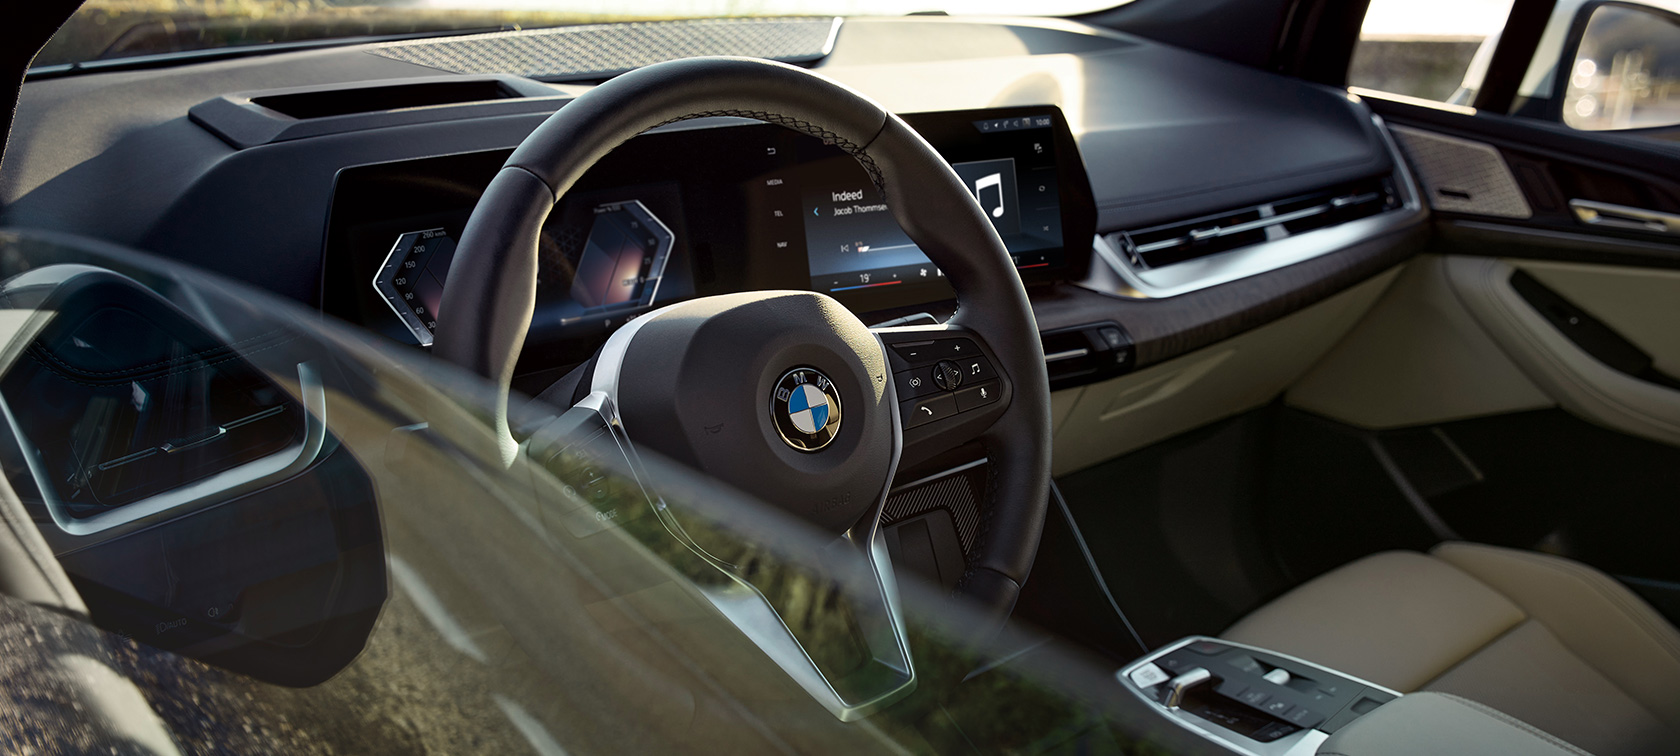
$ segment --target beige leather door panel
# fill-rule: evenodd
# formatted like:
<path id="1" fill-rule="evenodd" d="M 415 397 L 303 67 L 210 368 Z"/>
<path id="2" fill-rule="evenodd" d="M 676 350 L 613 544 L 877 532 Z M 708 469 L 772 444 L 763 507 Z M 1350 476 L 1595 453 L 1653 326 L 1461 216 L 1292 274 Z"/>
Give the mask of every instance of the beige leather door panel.
<path id="1" fill-rule="evenodd" d="M 1473 257 L 1450 257 L 1445 260 L 1447 277 L 1466 309 L 1526 376 L 1568 412 L 1601 426 L 1672 445 L 1680 445 L 1680 392 L 1615 370 L 1587 353 L 1556 328 L 1510 285 L 1511 274 L 1522 269 L 1653 356 L 1656 366 L 1680 366 L 1680 285 L 1680 274 L 1647 269 Z"/>
<path id="2" fill-rule="evenodd" d="M 1610 266 L 1526 260 L 1508 260 L 1509 264 L 1528 273 L 1543 284 L 1593 315 L 1653 357 L 1657 370 L 1680 377 L 1680 271 L 1620 266 Z"/>

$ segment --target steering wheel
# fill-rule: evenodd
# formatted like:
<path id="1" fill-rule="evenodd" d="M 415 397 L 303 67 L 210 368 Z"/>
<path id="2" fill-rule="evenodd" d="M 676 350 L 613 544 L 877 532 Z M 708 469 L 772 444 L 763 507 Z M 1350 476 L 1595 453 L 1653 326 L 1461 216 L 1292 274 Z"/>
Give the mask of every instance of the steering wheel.
<path id="1" fill-rule="evenodd" d="M 990 464 L 990 477 L 966 568 L 955 593 L 977 600 L 998 622 L 1010 612 L 1036 554 L 1047 506 L 1050 463 L 1049 388 L 1035 318 L 1011 257 L 988 219 L 945 160 L 905 122 L 857 92 L 804 69 L 750 58 L 696 58 L 656 64 L 613 78 L 563 106 L 520 145 L 498 172 L 470 216 L 446 279 L 433 353 L 495 382 L 502 389 L 496 429 L 505 463 L 519 453 L 507 423 L 506 394 L 534 312 L 540 229 L 559 199 L 604 155 L 649 128 L 694 118 L 732 116 L 779 124 L 833 144 L 856 158 L 879 188 L 897 222 L 954 287 L 960 308 L 946 325 L 871 329 L 832 298 L 808 291 L 749 292 L 688 300 L 636 318 L 616 332 L 596 356 L 591 389 L 610 398 L 630 439 L 806 518 L 822 529 L 844 532 L 864 522 L 873 530 L 897 470 L 962 444 L 979 441 Z"/>

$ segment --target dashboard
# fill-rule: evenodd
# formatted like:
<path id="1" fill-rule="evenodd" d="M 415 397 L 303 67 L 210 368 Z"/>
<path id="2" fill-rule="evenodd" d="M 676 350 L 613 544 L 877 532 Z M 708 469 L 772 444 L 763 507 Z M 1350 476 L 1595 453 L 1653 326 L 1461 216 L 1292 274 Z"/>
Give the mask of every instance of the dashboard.
<path id="1" fill-rule="evenodd" d="M 530 341 L 586 344 L 646 311 L 684 299 L 745 290 L 802 289 L 827 293 L 859 313 L 949 300 L 953 294 L 942 273 L 911 241 L 889 211 L 888 201 L 853 157 L 819 139 L 778 126 L 737 119 L 708 119 L 641 135 L 606 156 L 557 205 L 541 233 L 536 307 Z M 453 252 L 478 197 L 510 153 L 496 150 L 346 168 L 337 176 L 326 243 L 327 311 L 406 343 L 429 346 L 443 312 L 439 310 Z M 1096 214 L 1090 187 L 1065 117 L 1055 106 L 906 114 L 905 119 L 947 159 L 1001 236 L 1024 280 L 1040 282 L 1081 277 L 1089 265 Z"/>
<path id="2" fill-rule="evenodd" d="M 1288 315 L 1392 266 L 1416 250 L 1414 231 L 1423 224 L 1396 172 L 1396 152 L 1364 103 L 1344 91 L 1290 79 L 1123 33 L 1060 20 L 914 17 L 844 19 L 823 26 L 830 44 L 800 63 L 858 90 L 907 120 L 963 173 L 1016 254 L 1048 355 L 1130 345 L 1135 369 L 1169 360 Z M 453 245 L 480 193 L 512 150 L 541 122 L 598 79 L 554 73 L 505 74 L 494 39 L 466 36 L 395 46 L 369 45 L 86 76 L 34 77 L 26 83 L 0 181 L 0 225 L 62 231 L 143 250 L 254 286 L 413 346 L 426 341 Z M 829 292 L 872 322 L 925 312 L 943 318 L 953 308 L 938 274 L 908 247 L 853 161 L 814 139 L 751 121 L 713 119 L 675 124 L 640 137 L 607 157 L 552 215 L 544 237 L 541 306 L 522 361 L 521 374 L 587 359 L 606 333 L 633 315 L 684 297 L 750 289 L 812 289 Z M 1026 217 L 1051 192 L 1058 209 L 1035 227 Z M 1379 214 L 1349 221 L 1340 205 L 1350 201 Z M 1249 241 L 1261 242 L 1179 263 L 1186 244 L 1198 255 Z M 715 25 L 696 25 L 697 50 L 706 50 Z M 1053 160 L 1055 183 L 1032 181 Z M 423 48 L 441 55 L 424 63 L 407 60 Z M 518 32 L 540 43 L 549 31 Z M 655 233 L 631 244 L 630 230 Z"/>

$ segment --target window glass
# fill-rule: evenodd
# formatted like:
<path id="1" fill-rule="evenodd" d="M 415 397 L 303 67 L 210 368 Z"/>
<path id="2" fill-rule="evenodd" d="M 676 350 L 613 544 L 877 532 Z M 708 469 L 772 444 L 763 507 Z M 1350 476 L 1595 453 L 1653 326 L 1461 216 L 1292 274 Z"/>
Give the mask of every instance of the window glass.
<path id="1" fill-rule="evenodd" d="M 1350 65 L 1349 86 L 1441 102 L 1469 105 L 1478 87 L 1493 48 L 1509 14 L 1513 0 L 1372 0 Z"/>
<path id="2" fill-rule="evenodd" d="M 510 423 L 531 433 L 510 465 L 493 450 L 498 387 L 385 337 L 322 318 L 319 312 L 168 262 L 95 242 L 0 229 L 0 421 L 0 519 L 6 543 L 29 549 L 0 568 L 0 753 L 546 754 L 645 753 L 963 753 L 984 742 L 1001 751 L 1041 753 L 1072 742 L 1094 753 L 1178 753 L 1132 706 L 1103 704 L 1125 695 L 1108 663 L 1015 624 L 989 645 L 970 642 L 983 621 L 942 586 L 891 568 L 886 537 L 842 538 L 631 444 L 603 410 L 517 402 Z"/>

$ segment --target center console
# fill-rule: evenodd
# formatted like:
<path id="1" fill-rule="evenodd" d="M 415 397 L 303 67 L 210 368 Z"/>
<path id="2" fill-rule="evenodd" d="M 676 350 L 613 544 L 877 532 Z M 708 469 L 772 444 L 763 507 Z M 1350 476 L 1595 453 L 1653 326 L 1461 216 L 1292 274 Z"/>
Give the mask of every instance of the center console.
<path id="1" fill-rule="evenodd" d="M 1154 651 L 1117 672 L 1121 684 L 1179 725 L 1238 753 L 1269 756 L 1313 754 L 1330 736 L 1356 720 L 1401 696 L 1399 692 L 1293 657 L 1242 644 L 1206 637 L 1189 637 Z"/>

